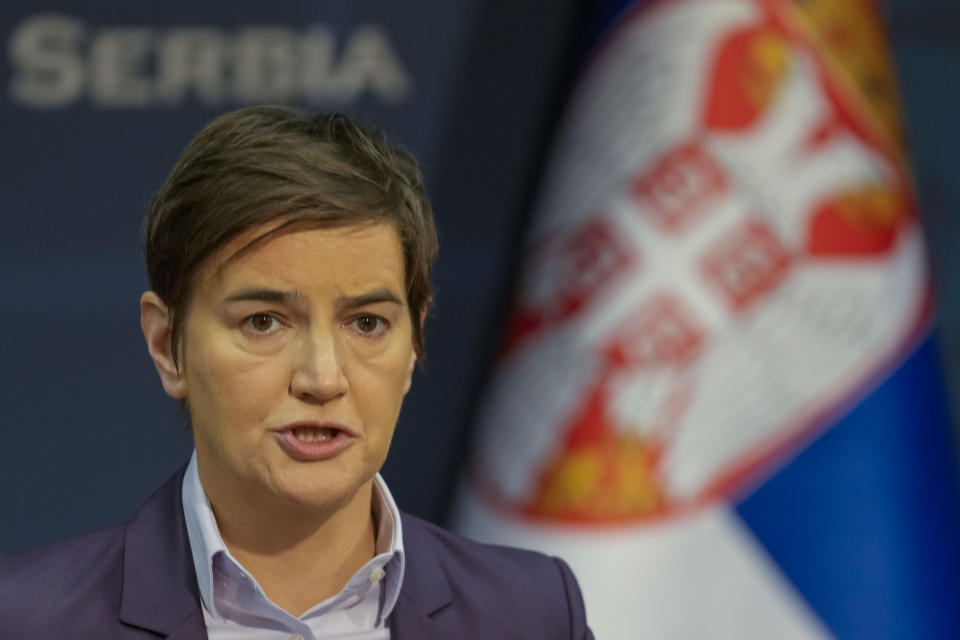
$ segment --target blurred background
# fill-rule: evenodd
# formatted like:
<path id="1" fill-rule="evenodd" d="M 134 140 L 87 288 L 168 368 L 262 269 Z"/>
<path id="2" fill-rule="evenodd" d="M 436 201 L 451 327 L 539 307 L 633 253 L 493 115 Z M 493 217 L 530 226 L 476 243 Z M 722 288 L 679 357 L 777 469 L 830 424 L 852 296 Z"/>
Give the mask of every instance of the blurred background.
<path id="1" fill-rule="evenodd" d="M 422 161 L 433 202 L 442 245 L 435 271 L 436 306 L 427 323 L 427 357 L 408 396 L 384 473 L 400 508 L 440 524 L 453 516 L 485 394 L 523 266 L 523 240 L 544 213 L 544 167 L 563 150 L 564 108 L 586 79 L 603 74 L 602 56 L 625 26 L 665 7 L 710 5 L 702 1 L 623 2 L 458 0 L 285 2 L 43 3 L 9 0 L 0 7 L 4 57 L 0 67 L 0 123 L 4 229 L 0 236 L 0 304 L 8 335 L 0 344 L 4 416 L 0 463 L 0 553 L 22 551 L 122 520 L 187 459 L 192 446 L 184 417 L 162 391 L 140 335 L 138 297 L 146 287 L 139 232 L 146 205 L 190 138 L 213 116 L 245 104 L 288 103 L 374 120 Z M 797 623 L 795 634 L 771 635 L 747 622 L 751 606 L 721 625 L 649 627 L 647 637 L 956 637 L 958 618 L 940 605 L 960 601 L 957 512 L 956 434 L 948 416 L 960 410 L 960 256 L 952 245 L 960 235 L 960 173 L 953 148 L 960 137 L 960 6 L 946 0 L 890 0 L 878 3 L 899 84 L 905 135 L 933 277 L 937 311 L 923 315 L 924 295 L 893 295 L 891 304 L 917 305 L 915 330 L 880 348 L 883 360 L 848 393 L 815 411 L 816 425 L 783 443 L 761 471 L 710 495 L 733 505 L 735 513 L 811 623 Z M 885 451 L 871 469 L 890 468 L 890 475 L 816 475 L 839 457 L 858 470 L 871 435 L 835 442 L 847 432 L 831 426 L 858 411 L 901 365 L 925 371 L 893 405 L 875 405 L 859 418 L 865 425 L 898 412 L 888 444 L 910 456 L 901 464 Z M 597 637 L 636 637 L 634 627 L 593 605 L 600 600 L 584 585 Z M 796 492 L 812 484 L 785 474 L 792 469 L 819 477 L 828 496 L 849 489 L 847 501 L 820 510 Z M 830 554 L 815 558 L 823 530 L 803 526 L 823 517 L 857 526 Z M 806 7 L 817 2 L 730 0 L 727 4 Z M 462 512 L 454 517 L 460 530 L 484 538 L 474 520 Z M 863 583 L 836 581 L 816 567 L 862 575 Z M 616 535 L 628 535 L 638 517 L 614 522 Z M 903 614 L 890 612 L 891 603 L 905 603 L 900 589 L 913 590 Z M 893 495 L 893 517 L 871 510 Z M 870 3 L 849 0 L 850 21 Z M 823 445 L 836 447 L 828 462 L 818 452 Z M 859 504 L 869 516 L 850 517 Z M 932 554 L 918 559 L 917 546 Z"/>

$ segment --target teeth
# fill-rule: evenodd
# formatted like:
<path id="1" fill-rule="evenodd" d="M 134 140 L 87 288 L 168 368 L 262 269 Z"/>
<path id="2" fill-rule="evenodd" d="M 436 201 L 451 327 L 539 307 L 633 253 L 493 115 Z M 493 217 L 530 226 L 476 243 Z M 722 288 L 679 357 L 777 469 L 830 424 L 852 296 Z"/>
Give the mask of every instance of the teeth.
<path id="1" fill-rule="evenodd" d="M 299 441 L 307 443 L 320 442 L 332 439 L 335 435 L 333 429 L 327 428 L 313 427 L 306 426 L 302 427 L 297 427 L 293 429 L 293 434 Z"/>

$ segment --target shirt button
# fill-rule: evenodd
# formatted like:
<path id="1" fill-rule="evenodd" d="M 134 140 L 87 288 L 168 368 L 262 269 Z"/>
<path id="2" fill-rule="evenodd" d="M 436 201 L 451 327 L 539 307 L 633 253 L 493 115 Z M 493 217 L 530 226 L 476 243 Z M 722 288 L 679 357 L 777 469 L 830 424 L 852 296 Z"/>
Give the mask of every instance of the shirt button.
<path id="1" fill-rule="evenodd" d="M 377 568 L 372 570 L 370 574 L 369 579 L 371 583 L 375 584 L 382 580 L 385 576 L 385 571 L 381 568 Z"/>

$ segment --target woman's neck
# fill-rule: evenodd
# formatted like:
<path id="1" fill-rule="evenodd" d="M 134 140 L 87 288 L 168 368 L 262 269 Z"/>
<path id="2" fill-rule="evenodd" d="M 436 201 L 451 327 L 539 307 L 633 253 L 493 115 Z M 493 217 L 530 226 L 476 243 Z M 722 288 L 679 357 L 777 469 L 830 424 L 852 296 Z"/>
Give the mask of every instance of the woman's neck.
<path id="1" fill-rule="evenodd" d="M 281 504 L 275 498 L 258 501 L 248 494 L 230 498 L 209 496 L 221 537 L 231 553 L 258 582 L 272 602 L 297 617 L 316 604 L 338 593 L 358 570 L 375 555 L 376 537 L 371 509 L 373 484 L 370 480 L 345 502 L 323 509 Z"/>

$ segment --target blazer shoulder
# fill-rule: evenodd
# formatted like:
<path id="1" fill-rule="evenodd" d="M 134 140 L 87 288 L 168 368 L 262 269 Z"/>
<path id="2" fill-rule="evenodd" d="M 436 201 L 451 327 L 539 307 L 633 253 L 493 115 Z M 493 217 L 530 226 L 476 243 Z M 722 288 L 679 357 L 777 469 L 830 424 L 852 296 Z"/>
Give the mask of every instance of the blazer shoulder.
<path id="1" fill-rule="evenodd" d="M 405 549 L 409 540 L 413 543 L 408 555 L 415 553 L 431 553 L 437 560 L 454 594 L 455 607 L 474 611 L 478 618 L 502 617 L 503 626 L 513 633 L 523 629 L 530 629 L 515 636 L 530 638 L 589 638 L 583 601 L 579 586 L 572 572 L 563 560 L 531 550 L 481 543 L 451 532 L 405 513 L 403 519 Z"/>
<path id="2" fill-rule="evenodd" d="M 96 617 L 106 616 L 116 619 L 120 598 L 123 544 L 125 525 L 121 524 L 19 555 L 0 557 L 0 628 L 7 632 L 20 631 L 24 638 L 46 629 L 67 629 L 81 621 Z"/>
<path id="3" fill-rule="evenodd" d="M 403 514 L 403 521 L 405 542 L 409 537 L 416 536 L 425 539 L 443 561 L 445 568 L 452 572 L 463 570 L 479 581 L 485 579 L 497 582 L 507 578 L 512 582 L 525 576 L 531 579 L 558 578 L 557 559 L 536 551 L 512 547 L 482 543 L 452 532 L 443 528 L 408 514 Z"/>

